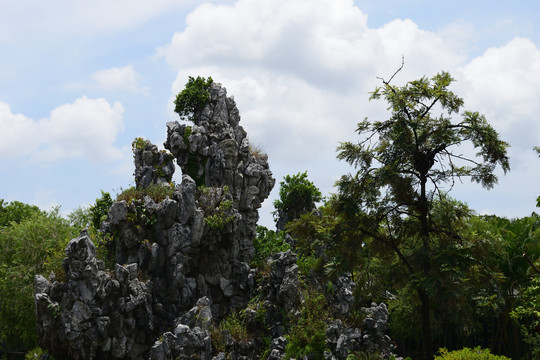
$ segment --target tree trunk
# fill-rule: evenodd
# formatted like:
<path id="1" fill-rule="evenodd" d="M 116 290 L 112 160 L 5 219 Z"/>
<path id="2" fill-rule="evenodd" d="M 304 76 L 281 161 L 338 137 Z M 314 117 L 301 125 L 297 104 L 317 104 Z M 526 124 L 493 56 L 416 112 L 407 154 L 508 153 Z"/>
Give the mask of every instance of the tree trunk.
<path id="1" fill-rule="evenodd" d="M 429 213 L 426 191 L 426 185 L 427 177 L 425 173 L 422 173 L 420 179 L 421 188 L 419 208 L 420 216 L 420 236 L 422 240 L 422 267 L 424 279 L 428 279 L 431 270 L 430 247 L 430 231 L 428 223 L 428 211 Z M 432 360 L 433 356 L 430 312 L 431 308 L 430 297 L 423 285 L 420 285 L 417 290 L 420 299 L 421 305 L 422 331 L 422 338 L 423 360 Z"/>
<path id="2" fill-rule="evenodd" d="M 421 288 L 417 288 L 417 292 L 419 296 L 421 304 L 422 335 L 422 344 L 423 360 L 433 360 L 432 336 L 431 331 L 431 321 L 430 317 L 431 305 L 429 297 L 425 290 Z"/>

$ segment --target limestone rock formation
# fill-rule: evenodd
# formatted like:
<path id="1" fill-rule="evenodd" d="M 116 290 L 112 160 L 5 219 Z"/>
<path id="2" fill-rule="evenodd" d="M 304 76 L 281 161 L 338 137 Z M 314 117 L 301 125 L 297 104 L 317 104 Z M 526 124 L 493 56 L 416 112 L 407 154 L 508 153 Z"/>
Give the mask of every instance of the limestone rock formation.
<path id="1" fill-rule="evenodd" d="M 66 281 L 50 281 L 42 277 L 36 277 L 36 306 L 38 317 L 39 343 L 57 359 L 142 359 L 151 352 L 153 358 L 161 358 L 169 345 L 189 343 L 191 350 L 175 350 L 177 355 L 208 352 L 206 330 L 185 324 L 185 317 L 200 299 L 207 299 L 208 314 L 220 318 L 232 310 L 246 306 L 255 280 L 248 264 L 254 252 L 252 241 L 256 234 L 258 209 L 276 183 L 268 166 L 267 156 L 252 149 L 246 133 L 240 125 L 240 115 L 234 101 L 218 83 L 211 86 L 209 101 L 200 113 L 195 114 L 193 126 L 172 122 L 168 123 L 165 146 L 172 154 L 160 150 L 148 141 L 137 139 L 133 142 L 136 194 L 113 204 L 102 230 L 111 240 L 107 245 L 114 254 L 115 269 L 107 271 L 102 261 L 96 260 L 95 247 L 86 233 L 71 241 L 66 251 L 65 268 L 67 276 Z M 173 158 L 182 170 L 182 181 L 170 192 L 170 183 L 174 170 Z M 159 346 L 154 344 L 161 335 L 163 339 Z"/>
<path id="2" fill-rule="evenodd" d="M 66 257 L 63 264 L 67 279 L 63 282 L 56 281 L 52 282 L 38 275 L 35 282 L 38 337 L 41 345 L 58 359 L 128 358 L 132 359 L 141 358 L 154 338 L 154 318 L 152 306 L 152 285 L 150 281 L 139 280 L 140 273 L 136 263 L 123 266 L 116 264 L 114 271 L 106 270 L 102 261 L 96 259 L 96 248 L 84 231 L 79 237 L 70 241 L 66 250 Z"/>
<path id="3" fill-rule="evenodd" d="M 149 141 L 141 138 L 138 138 L 134 140 L 132 145 L 134 154 L 135 174 L 134 172 L 136 188 L 146 188 L 153 183 L 156 184 L 169 183 L 171 180 L 175 170 L 175 166 L 171 154 L 163 150 L 159 152 L 158 148 Z"/>

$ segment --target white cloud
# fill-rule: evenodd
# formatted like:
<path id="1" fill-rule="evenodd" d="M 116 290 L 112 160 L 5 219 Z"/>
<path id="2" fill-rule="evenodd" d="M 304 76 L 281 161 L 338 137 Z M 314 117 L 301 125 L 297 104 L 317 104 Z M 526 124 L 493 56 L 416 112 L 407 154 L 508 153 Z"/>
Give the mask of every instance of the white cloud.
<path id="1" fill-rule="evenodd" d="M 468 58 L 477 51 L 475 27 L 462 21 L 451 23 L 437 33 L 426 31 L 409 19 L 396 19 L 378 28 L 369 28 L 366 16 L 351 0 L 239 0 L 232 5 L 201 5 L 188 15 L 185 28 L 174 35 L 169 43 L 157 51 L 179 73 L 172 87 L 173 95 L 183 88 L 188 76 L 210 76 L 222 83 L 235 98 L 242 116 L 242 124 L 252 139 L 268 153 L 271 167 L 279 183 L 284 175 L 306 170 L 325 194 L 330 192 L 337 177 L 351 169 L 334 159 L 339 141 L 356 140 L 355 124 L 366 116 L 373 120 L 381 120 L 388 116 L 384 101 L 368 102 L 369 93 L 379 84 L 378 76 L 388 79 L 400 65 L 402 54 L 405 58 L 405 66 L 393 81 L 396 85 L 425 76 L 430 77 L 442 70 L 448 70 L 458 81 L 451 88 L 466 101 L 467 108 L 484 113 L 500 133 L 502 138 L 513 143 L 521 138 L 520 147 L 531 147 L 540 135 L 540 124 L 534 115 L 540 113 L 538 96 L 540 92 L 539 51 L 529 39 L 515 39 L 504 47 L 491 49 L 472 61 Z M 504 182 L 519 188 L 520 171 Z M 471 196 L 479 196 L 478 185 L 464 184 L 466 189 L 474 189 Z M 516 197 L 523 198 L 528 195 L 514 193 Z M 510 152 L 511 156 L 521 156 L 519 152 Z"/>
<path id="2" fill-rule="evenodd" d="M 23 156 L 28 154 L 35 150 L 37 146 L 36 140 L 38 133 L 37 125 L 34 120 L 21 114 L 13 114 L 10 105 L 0 101 L 0 159 L 6 159 L 12 156 L 22 155 Z"/>
<path id="3" fill-rule="evenodd" d="M 65 158 L 87 158 L 94 162 L 104 162 L 117 160 L 122 158 L 122 153 L 114 144 L 118 135 L 124 129 L 123 114 L 124 110 L 120 102 L 115 102 L 112 106 L 104 99 L 90 99 L 84 96 L 69 104 L 64 104 L 52 110 L 49 117 L 37 121 L 20 114 L 13 114 L 9 105 L 5 103 L 0 103 L 0 161 L 6 161 L 12 158 L 29 158 L 36 161 L 45 162 L 51 162 Z"/>
<path id="4" fill-rule="evenodd" d="M 409 79 L 436 72 L 443 67 L 456 67 L 463 58 L 450 52 L 437 34 L 421 30 L 412 20 L 395 20 L 377 29 L 367 27 L 367 16 L 349 0 L 239 0 L 232 6 L 203 4 L 188 15 L 185 29 L 174 34 L 170 43 L 157 50 L 179 73 L 173 87 L 173 94 L 182 89 L 189 75 L 211 76 L 217 81 L 222 82 L 236 99 L 243 119 L 242 124 L 254 140 L 260 143 L 281 166 L 297 167 L 299 163 L 312 166 L 312 158 L 319 158 L 319 164 L 335 162 L 335 150 L 339 142 L 351 138 L 357 122 L 367 115 L 374 115 L 385 106 L 368 102 L 368 94 L 378 83 L 377 76 L 389 77 L 399 66 L 403 54 L 407 63 L 400 78 Z M 328 180 L 329 188 L 335 180 Z"/>
<path id="5" fill-rule="evenodd" d="M 144 94 L 148 94 L 149 88 L 140 86 L 139 82 L 142 80 L 142 76 L 136 71 L 134 69 L 132 65 L 129 65 L 124 67 L 114 67 L 109 69 L 96 71 L 92 76 L 93 79 L 99 87 L 109 90 L 122 90 Z"/>
<path id="6" fill-rule="evenodd" d="M 221 67 L 244 68 L 246 72 L 254 72 L 261 69 L 300 78 L 312 85 L 338 91 L 355 89 L 357 83 L 366 81 L 366 76 L 385 74 L 396 69 L 403 54 L 408 64 L 405 72 L 417 76 L 456 64 L 463 59 L 449 51 L 442 39 L 435 34 L 421 30 L 410 20 L 395 20 L 378 29 L 370 29 L 367 25 L 367 16 L 349 0 L 314 0 L 309 2 L 301 0 L 240 0 L 232 6 L 205 4 L 198 7 L 187 17 L 186 28 L 173 36 L 171 43 L 158 51 L 178 70 L 195 65 L 206 66 L 219 63 Z"/>
<path id="7" fill-rule="evenodd" d="M 540 144 L 540 123 L 538 119 L 540 108 L 540 51 L 532 41 L 524 38 L 515 38 L 507 44 L 501 47 L 488 49 L 481 55 L 462 68 L 463 82 L 460 86 L 467 106 L 485 114 L 488 119 L 505 137 L 513 147 L 527 147 L 531 149 L 534 144 Z"/>

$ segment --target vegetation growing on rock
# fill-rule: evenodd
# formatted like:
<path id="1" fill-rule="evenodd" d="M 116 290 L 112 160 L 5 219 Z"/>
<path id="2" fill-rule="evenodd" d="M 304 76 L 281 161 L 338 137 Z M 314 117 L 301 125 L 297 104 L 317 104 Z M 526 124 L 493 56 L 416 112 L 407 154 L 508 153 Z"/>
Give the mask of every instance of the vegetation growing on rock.
<path id="1" fill-rule="evenodd" d="M 198 76 L 196 78 L 189 76 L 185 87 L 177 96 L 174 102 L 175 106 L 175 112 L 177 112 L 182 120 L 193 120 L 197 113 L 200 112 L 207 103 L 209 99 L 210 93 L 209 94 L 210 87 L 213 82 L 211 77 L 206 78 Z"/>

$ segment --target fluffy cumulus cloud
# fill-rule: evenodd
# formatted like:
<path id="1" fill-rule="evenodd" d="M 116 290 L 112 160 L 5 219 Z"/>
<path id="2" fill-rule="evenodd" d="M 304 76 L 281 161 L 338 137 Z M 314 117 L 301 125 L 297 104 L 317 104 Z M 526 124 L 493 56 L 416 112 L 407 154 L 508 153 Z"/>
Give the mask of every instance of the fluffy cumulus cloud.
<path id="1" fill-rule="evenodd" d="M 118 134 L 124 129 L 123 114 L 124 110 L 120 102 L 116 102 L 112 105 L 105 99 L 90 99 L 86 97 L 81 97 L 72 103 L 59 106 L 52 111 L 49 117 L 38 120 L 31 119 L 21 114 L 14 114 L 8 104 L 0 102 L 0 163 L 15 158 L 25 158 L 32 161 L 51 162 L 66 158 L 85 158 L 97 163 L 105 161 L 122 159 L 122 152 L 114 145 Z"/>
<path id="2" fill-rule="evenodd" d="M 201 5 L 188 15 L 185 29 L 174 34 L 170 43 L 157 50 L 179 73 L 173 85 L 173 94 L 182 89 L 189 75 L 211 76 L 226 86 L 230 94 L 235 96 L 244 120 L 242 124 L 255 142 L 259 142 L 279 166 L 274 166 L 277 177 L 283 177 L 283 172 L 313 168 L 316 160 L 321 173 L 329 174 L 336 167 L 335 150 L 339 143 L 352 137 L 356 122 L 368 115 L 376 116 L 385 104 L 368 104 L 368 94 L 378 83 L 377 76 L 389 77 L 400 65 L 403 54 L 407 64 L 401 77 L 407 79 L 458 65 L 463 58 L 452 53 L 441 38 L 434 33 L 423 31 L 411 20 L 395 20 L 378 29 L 368 28 L 366 15 L 349 0 L 240 0 L 232 5 Z M 329 191 L 337 176 L 326 178 L 320 186 Z"/>
<path id="3" fill-rule="evenodd" d="M 132 65 L 130 65 L 123 67 L 114 67 L 109 69 L 96 71 L 92 76 L 97 86 L 109 90 L 122 90 L 139 93 L 148 94 L 149 89 L 140 85 L 140 81 L 142 80 L 142 76 L 136 71 L 134 69 Z"/>
<path id="4" fill-rule="evenodd" d="M 378 29 L 370 29 L 367 25 L 367 15 L 354 5 L 352 0 L 314 0 L 309 2 L 301 0 L 240 0 L 231 6 L 206 4 L 197 8 L 187 17 L 185 30 L 175 34 L 170 44 L 160 50 L 168 62 L 179 69 L 196 65 L 202 66 L 219 63 L 221 67 L 244 69 L 246 73 L 253 73 L 262 69 L 293 77 L 298 77 L 314 86 L 340 91 L 356 89 L 358 84 L 366 81 L 366 77 L 373 78 L 373 74 L 385 74 L 397 67 L 403 54 L 408 62 L 407 72 L 417 74 L 439 70 L 441 66 L 454 66 L 460 58 L 450 52 L 442 40 L 433 33 L 420 30 L 411 20 L 395 20 Z"/>
<path id="5" fill-rule="evenodd" d="M 473 60 L 463 39 L 472 37 L 474 28 L 463 22 L 452 23 L 435 32 L 423 30 L 410 19 L 396 19 L 376 28 L 369 28 L 366 15 L 350 0 L 239 0 L 229 5 L 202 4 L 188 15 L 185 28 L 175 33 L 169 43 L 160 48 L 157 53 L 179 72 L 172 86 L 173 95 L 182 89 L 189 76 L 210 76 L 227 87 L 229 94 L 234 95 L 242 115 L 242 124 L 254 142 L 259 143 L 269 155 L 271 167 L 279 181 L 284 175 L 306 170 L 323 192 L 330 192 L 336 179 L 351 169 L 335 160 L 335 150 L 340 141 L 355 140 L 354 128 L 357 122 L 367 116 L 375 121 L 388 116 L 384 101 L 368 102 L 369 92 L 381 83 L 376 77 L 388 78 L 399 68 L 403 55 L 406 66 L 393 80 L 396 85 L 424 76 L 431 76 L 442 70 L 450 71 L 457 80 L 452 89 L 466 100 L 467 107 L 485 114 L 504 138 L 512 144 L 520 141 L 524 151 L 535 142 L 539 145 L 540 123 L 536 119 L 540 104 L 536 95 L 540 92 L 540 51 L 530 40 L 517 38 L 503 47 L 489 49 Z M 271 205 L 267 202 L 261 213 L 269 212 Z M 522 133 L 522 126 L 528 127 L 527 134 Z"/>
<path id="6" fill-rule="evenodd" d="M 492 124 L 505 135 L 512 146 L 520 148 L 524 146 L 530 147 L 534 144 L 540 144 L 540 123 L 537 118 L 540 111 L 540 99 L 538 95 L 540 91 L 540 51 L 532 41 L 524 38 L 516 38 L 503 46 L 489 49 L 466 65 L 462 70 L 463 74 L 463 91 L 467 104 L 485 114 Z"/>

